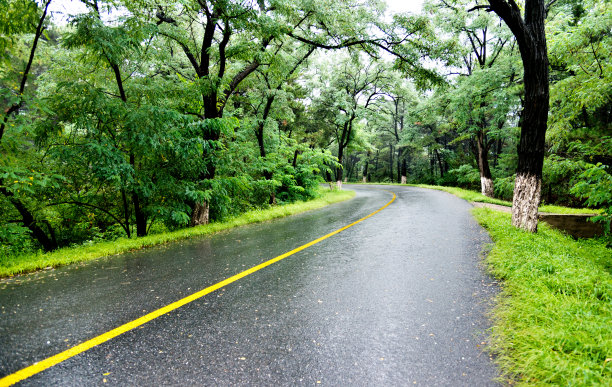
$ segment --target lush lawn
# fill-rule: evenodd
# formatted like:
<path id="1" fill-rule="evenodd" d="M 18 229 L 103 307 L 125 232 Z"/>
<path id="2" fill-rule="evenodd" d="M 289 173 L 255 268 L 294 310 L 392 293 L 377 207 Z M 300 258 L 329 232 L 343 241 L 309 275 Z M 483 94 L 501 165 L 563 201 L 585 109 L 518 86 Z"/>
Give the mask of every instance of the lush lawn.
<path id="1" fill-rule="evenodd" d="M 492 315 L 494 323 L 490 346 L 507 382 L 523 384 L 576 386 L 589 385 L 612 386 L 612 250 L 605 247 L 605 242 L 594 240 L 576 240 L 543 224 L 539 225 L 537 234 L 531 234 L 510 226 L 510 214 L 483 208 L 473 209 L 474 216 L 489 232 L 495 243 L 486 260 L 492 273 L 502 281 L 502 291 Z"/>
<path id="2" fill-rule="evenodd" d="M 299 213 L 323 207 L 329 204 L 349 199 L 355 195 L 355 191 L 332 191 L 324 189 L 320 198 L 305 202 L 300 202 L 273 207 L 269 209 L 250 211 L 242 215 L 224 222 L 214 223 L 198 227 L 182 229 L 177 231 L 151 235 L 139 238 L 121 238 L 114 241 L 95 243 L 88 245 L 60 249 L 50 253 L 39 253 L 7 257 L 0 257 L 0 278 L 33 271 L 49 267 L 53 267 L 96 259 L 102 257 L 117 254 L 201 235 L 205 235 L 240 226 L 265 221 Z"/>

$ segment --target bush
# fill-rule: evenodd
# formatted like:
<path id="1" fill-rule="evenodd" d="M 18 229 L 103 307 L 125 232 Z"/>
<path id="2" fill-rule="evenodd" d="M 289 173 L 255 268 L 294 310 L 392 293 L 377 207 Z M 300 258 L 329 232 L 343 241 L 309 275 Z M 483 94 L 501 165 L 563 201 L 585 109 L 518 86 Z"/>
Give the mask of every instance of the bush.
<path id="1" fill-rule="evenodd" d="M 7 256 L 24 253 L 32 252 L 34 249 L 31 238 L 29 229 L 13 223 L 8 223 L 0 227 L 0 256 Z"/>
<path id="2" fill-rule="evenodd" d="M 513 192 L 515 180 L 515 175 L 503 178 L 498 178 L 494 180 L 494 193 L 495 197 L 503 200 L 512 201 L 513 197 Z"/>
<path id="3" fill-rule="evenodd" d="M 587 169 L 579 175 L 580 181 L 571 189 L 571 193 L 585 200 L 585 204 L 590 207 L 603 208 L 602 214 L 594 217 L 592 221 L 598 221 L 604 224 L 606 235 L 611 238 L 610 228 L 612 219 L 612 176 L 606 171 L 606 167 L 600 163 L 596 165 L 590 164 L 586 164 Z"/>
<path id="4" fill-rule="evenodd" d="M 574 207 L 580 207 L 581 201 L 578 197 L 571 193 L 572 188 L 580 179 L 579 175 L 585 170 L 585 163 L 580 161 L 575 161 L 554 155 L 544 159 L 542 182 L 542 202 L 550 204 L 556 204 Z"/>
<path id="5" fill-rule="evenodd" d="M 457 186 L 462 188 L 480 190 L 480 174 L 479 170 L 470 165 L 464 164 L 457 168 L 448 171 L 443 180 L 443 185 Z"/>

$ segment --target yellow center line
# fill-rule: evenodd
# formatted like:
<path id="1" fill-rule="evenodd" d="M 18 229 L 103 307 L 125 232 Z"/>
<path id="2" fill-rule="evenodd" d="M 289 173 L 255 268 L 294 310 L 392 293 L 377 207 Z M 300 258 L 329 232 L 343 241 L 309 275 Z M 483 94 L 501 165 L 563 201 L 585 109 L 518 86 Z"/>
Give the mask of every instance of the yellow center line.
<path id="1" fill-rule="evenodd" d="M 0 381 L 0 387 L 5 386 L 9 386 L 28 378 L 60 363 L 90 349 L 138 327 L 165 314 L 166 314 L 219 289 L 275 263 L 322 241 L 347 229 L 371 217 L 384 209 L 388 206 L 397 198 L 393 192 L 387 191 L 393 194 L 392 199 L 382 207 L 368 215 L 350 224 L 292 250 L 260 264 L 244 271 L 206 288 L 145 315 L 82 343 L 71 348 L 4 377 Z"/>

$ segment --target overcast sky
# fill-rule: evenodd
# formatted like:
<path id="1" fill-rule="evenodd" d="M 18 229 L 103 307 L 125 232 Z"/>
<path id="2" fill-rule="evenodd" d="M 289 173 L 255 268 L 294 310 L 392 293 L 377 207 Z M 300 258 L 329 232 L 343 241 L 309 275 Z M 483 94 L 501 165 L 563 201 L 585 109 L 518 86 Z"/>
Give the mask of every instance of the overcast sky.
<path id="1" fill-rule="evenodd" d="M 51 2 L 50 9 L 56 19 L 65 19 L 65 15 L 76 14 L 86 11 L 86 9 L 82 2 L 75 0 L 55 0 Z M 423 0 L 386 0 L 388 7 L 388 11 L 392 13 L 409 12 L 416 14 L 420 12 L 422 6 Z"/>
<path id="2" fill-rule="evenodd" d="M 423 0 L 385 0 L 388 6 L 388 10 L 394 13 L 405 12 L 410 12 L 416 14 L 420 13 L 423 4 Z"/>

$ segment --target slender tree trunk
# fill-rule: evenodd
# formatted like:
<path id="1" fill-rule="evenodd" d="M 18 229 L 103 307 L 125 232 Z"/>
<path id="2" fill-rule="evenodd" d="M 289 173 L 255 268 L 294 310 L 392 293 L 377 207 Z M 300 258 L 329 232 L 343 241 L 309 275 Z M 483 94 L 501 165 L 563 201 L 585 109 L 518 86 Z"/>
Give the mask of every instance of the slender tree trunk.
<path id="1" fill-rule="evenodd" d="M 338 161 L 339 165 L 336 169 L 336 185 L 338 189 L 342 189 L 343 169 L 343 158 L 344 148 L 341 143 L 340 145 L 339 143 L 338 154 Z"/>
<path id="2" fill-rule="evenodd" d="M 374 173 L 375 175 L 378 170 L 379 158 L 379 152 L 381 151 L 377 150 L 376 153 L 375 163 L 374 168 Z"/>
<path id="3" fill-rule="evenodd" d="M 499 164 L 499 157 L 501 154 L 503 148 L 503 144 L 504 142 L 502 138 L 498 138 L 496 142 L 495 149 L 493 164 L 494 168 L 496 168 Z"/>
<path id="4" fill-rule="evenodd" d="M 407 184 L 407 163 L 405 157 L 402 161 L 401 175 L 401 179 L 400 183 L 403 184 Z"/>
<path id="5" fill-rule="evenodd" d="M 397 175 L 398 179 L 397 180 L 398 183 L 401 183 L 401 163 L 399 157 L 396 159 Z"/>
<path id="6" fill-rule="evenodd" d="M 367 180 L 368 173 L 369 161 L 370 155 L 370 151 L 368 151 L 367 154 L 364 166 L 362 177 L 362 181 L 363 183 L 367 183 L 368 179 Z"/>
<path id="7" fill-rule="evenodd" d="M 0 142 L 2 138 L 10 116 L 18 113 L 22 106 L 23 100 L 23 95 L 29 74 L 32 65 L 39 40 L 45 28 L 44 24 L 47 14 L 48 8 L 52 0 L 45 1 L 43 12 L 37 26 L 28 61 L 24 70 L 23 69 L 19 90 L 19 101 L 8 108 L 0 124 Z"/>
<path id="8" fill-rule="evenodd" d="M 137 237 L 146 236 L 147 232 L 147 218 L 142 209 L 140 198 L 138 194 L 135 190 L 132 190 L 132 203 L 134 208 L 134 212 L 136 223 Z M 135 155 L 132 153 L 130 153 L 130 163 L 135 171 L 136 170 Z"/>
<path id="9" fill-rule="evenodd" d="M 438 162 L 439 167 L 440 171 L 441 178 L 445 177 L 444 176 L 444 171 L 443 164 L 439 151 L 436 149 L 434 149 L 434 153 Z"/>
<path id="10" fill-rule="evenodd" d="M 135 192 L 132 194 L 132 198 L 134 209 L 135 218 L 136 222 L 137 236 L 141 237 L 147 235 L 147 218 L 142 210 L 139 196 Z"/>
<path id="11" fill-rule="evenodd" d="M 393 182 L 393 165 L 394 157 L 393 146 L 390 142 L 389 147 L 389 177 L 391 182 Z"/>
<path id="12" fill-rule="evenodd" d="M 125 226 L 124 228 L 126 232 L 128 238 L 131 238 L 130 221 L 130 215 L 129 206 L 125 189 L 122 188 L 121 191 L 122 200 L 123 204 L 123 213 Z"/>
<path id="13" fill-rule="evenodd" d="M 489 167 L 488 158 L 488 147 L 485 139 L 485 135 L 483 130 L 479 130 L 477 134 L 477 161 L 479 169 L 480 174 L 481 186 L 481 193 L 488 197 L 494 197 L 494 186 L 491 172 Z"/>
<path id="14" fill-rule="evenodd" d="M 294 152 L 294 155 L 292 163 L 292 167 L 295 168 L 297 167 L 297 161 L 299 154 L 300 156 L 300 152 L 297 148 Z"/>

